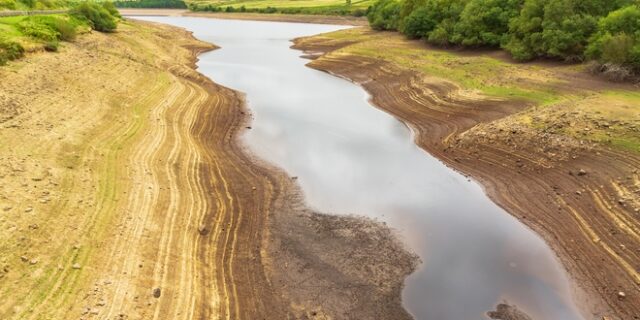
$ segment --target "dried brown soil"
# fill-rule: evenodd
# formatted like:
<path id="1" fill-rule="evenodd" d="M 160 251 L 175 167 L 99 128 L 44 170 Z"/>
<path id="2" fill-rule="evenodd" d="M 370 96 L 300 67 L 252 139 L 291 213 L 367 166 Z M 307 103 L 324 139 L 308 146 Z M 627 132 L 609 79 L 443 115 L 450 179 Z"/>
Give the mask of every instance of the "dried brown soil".
<path id="1" fill-rule="evenodd" d="M 62 47 L 59 53 L 33 53 L 0 69 L 0 298 L 0 319 L 409 319 L 399 300 L 404 277 L 415 268 L 416 258 L 404 250 L 391 231 L 378 222 L 354 217 L 339 217 L 310 212 L 304 205 L 295 182 L 278 169 L 260 162 L 242 147 L 238 138 L 251 118 L 240 93 L 214 83 L 193 70 L 197 54 L 215 47 L 198 41 L 181 28 L 131 21 L 121 23 L 116 34 L 89 33 Z"/>

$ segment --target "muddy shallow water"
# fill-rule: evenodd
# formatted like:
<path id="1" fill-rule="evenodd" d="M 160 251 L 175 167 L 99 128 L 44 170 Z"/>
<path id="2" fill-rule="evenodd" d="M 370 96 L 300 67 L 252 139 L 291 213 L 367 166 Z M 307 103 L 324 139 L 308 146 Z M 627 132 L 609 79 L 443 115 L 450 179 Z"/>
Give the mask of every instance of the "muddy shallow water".
<path id="1" fill-rule="evenodd" d="M 516 305 L 535 319 L 583 319 L 573 305 L 567 276 L 549 248 L 537 235 L 489 200 L 479 185 L 449 168 L 413 144 L 411 132 L 395 118 L 371 106 L 363 89 L 345 80 L 305 67 L 306 60 L 299 57 L 302 53 L 290 48 L 290 39 L 345 28 L 340 26 L 269 22 L 242 21 L 179 17 L 139 17 L 139 19 L 165 23 L 190 29 L 198 39 L 217 44 L 221 49 L 200 56 L 199 71 L 221 84 L 244 93 L 255 118 L 244 140 L 253 152 L 297 177 L 310 207 L 322 212 L 365 215 L 377 218 L 395 229 L 401 238 L 423 261 L 418 270 L 407 279 L 403 295 L 404 306 L 418 319 L 439 320 L 487 319 L 486 313 L 503 300 Z"/>

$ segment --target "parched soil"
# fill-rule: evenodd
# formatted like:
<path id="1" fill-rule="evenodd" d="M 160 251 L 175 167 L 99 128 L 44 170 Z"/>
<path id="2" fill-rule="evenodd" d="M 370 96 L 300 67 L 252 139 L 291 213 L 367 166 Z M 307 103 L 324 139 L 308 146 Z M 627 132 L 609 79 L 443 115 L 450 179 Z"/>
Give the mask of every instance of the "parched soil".
<path id="1" fill-rule="evenodd" d="M 354 217 L 335 217 L 306 210 L 297 186 L 286 174 L 253 158 L 241 145 L 238 138 L 251 118 L 240 93 L 217 85 L 193 70 L 197 54 L 215 47 L 195 40 L 188 32 L 177 28 L 141 22 L 122 22 L 114 34 L 89 33 L 62 47 L 59 53 L 36 53 L 0 69 L 0 291 L 0 319 L 409 319 L 399 300 L 403 281 L 418 261 L 397 242 L 393 232 L 378 222 Z"/>
<path id="2" fill-rule="evenodd" d="M 223 19 L 242 20 L 265 21 L 291 22 L 302 23 L 327 24 L 341 25 L 362 26 L 368 25 L 367 19 L 363 17 L 324 15 L 286 14 L 276 13 L 269 14 L 245 12 L 235 12 L 231 13 L 223 12 L 195 12 L 179 9 L 119 9 L 121 14 L 127 16 L 184 16 Z"/>
<path id="3" fill-rule="evenodd" d="M 576 298 L 587 318 L 626 319 L 640 318 L 640 159 L 639 153 L 592 142 L 562 133 L 560 129 L 581 120 L 595 122 L 594 126 L 614 126 L 588 118 L 569 101 L 565 109 L 536 107 L 529 102 L 491 98 L 463 88 L 457 84 L 380 58 L 339 50 L 359 42 L 351 37 L 332 39 L 321 36 L 297 39 L 294 47 L 304 50 L 315 58 L 308 66 L 349 79 L 363 86 L 371 95 L 371 103 L 400 119 L 414 130 L 416 143 L 451 167 L 478 180 L 493 200 L 544 237 L 558 255 L 569 272 L 576 286 Z M 576 71 L 554 75 L 566 81 L 566 85 L 558 84 L 555 89 L 566 93 L 607 88 L 613 86 Z M 540 120 L 540 128 L 521 125 L 520 116 Z M 506 73 L 494 77 L 510 79 Z M 632 131 L 638 123 L 628 123 Z M 621 123 L 632 119 L 619 119 Z M 376 47 L 374 42 L 368 46 Z"/>

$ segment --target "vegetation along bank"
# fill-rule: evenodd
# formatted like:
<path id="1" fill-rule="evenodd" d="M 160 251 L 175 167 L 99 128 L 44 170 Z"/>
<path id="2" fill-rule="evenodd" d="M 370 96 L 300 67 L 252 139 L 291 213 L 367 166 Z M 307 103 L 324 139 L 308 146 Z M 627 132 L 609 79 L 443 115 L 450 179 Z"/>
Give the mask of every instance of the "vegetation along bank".
<path id="1" fill-rule="evenodd" d="M 369 9 L 368 18 L 372 27 L 378 30 L 396 30 L 413 39 L 423 39 L 429 43 L 440 46 L 487 47 L 505 49 L 516 61 L 526 61 L 538 58 L 548 58 L 569 61 L 592 61 L 592 71 L 603 74 L 613 80 L 637 80 L 640 73 L 640 2 L 636 0 L 618 0 L 614 1 L 594 0 L 579 1 L 569 0 L 411 0 L 402 1 L 391 0 L 379 0 Z"/>

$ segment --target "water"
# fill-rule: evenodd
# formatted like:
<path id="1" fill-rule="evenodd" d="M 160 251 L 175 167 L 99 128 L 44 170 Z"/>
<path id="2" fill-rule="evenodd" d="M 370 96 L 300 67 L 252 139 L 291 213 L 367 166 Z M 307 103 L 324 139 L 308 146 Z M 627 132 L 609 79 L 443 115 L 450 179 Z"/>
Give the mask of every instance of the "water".
<path id="1" fill-rule="evenodd" d="M 479 185 L 447 167 L 413 144 L 411 132 L 395 118 L 371 106 L 363 89 L 349 82 L 303 66 L 309 61 L 299 58 L 301 52 L 290 49 L 290 39 L 345 28 L 340 26 L 177 17 L 139 17 L 144 19 L 183 27 L 194 32 L 197 38 L 219 45 L 221 49 L 199 56 L 198 70 L 218 83 L 245 93 L 255 119 L 244 140 L 256 154 L 286 170 L 292 176 L 298 176 L 309 206 L 319 211 L 340 214 L 354 213 L 379 218 L 398 231 L 401 238 L 425 262 L 406 281 L 403 299 L 405 306 L 417 319 L 438 320 L 464 320 L 487 319 L 485 313 L 506 299 L 537 319 L 582 319 L 572 303 L 568 279 L 552 252 L 538 236 L 489 200 Z"/>

